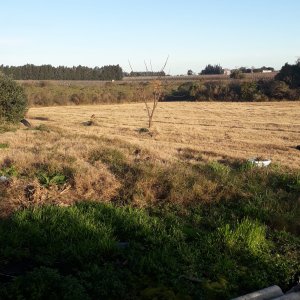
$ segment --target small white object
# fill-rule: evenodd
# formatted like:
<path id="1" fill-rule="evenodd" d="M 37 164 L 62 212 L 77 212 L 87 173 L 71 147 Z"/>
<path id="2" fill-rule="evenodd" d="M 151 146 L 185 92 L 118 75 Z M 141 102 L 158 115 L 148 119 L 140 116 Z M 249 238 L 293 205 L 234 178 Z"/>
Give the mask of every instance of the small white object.
<path id="1" fill-rule="evenodd" d="M 263 289 L 257 291 L 243 296 L 232 299 L 233 300 L 261 300 L 274 299 L 280 297 L 284 295 L 280 287 L 276 285 Z"/>
<path id="2" fill-rule="evenodd" d="M 9 179 L 5 176 L 0 176 L 0 182 L 7 182 L 8 180 Z"/>
<path id="3" fill-rule="evenodd" d="M 271 161 L 270 159 L 265 160 L 261 160 L 257 158 L 251 158 L 253 159 L 249 159 L 248 161 L 255 165 L 259 167 L 265 167 L 269 165 L 270 165 Z"/>

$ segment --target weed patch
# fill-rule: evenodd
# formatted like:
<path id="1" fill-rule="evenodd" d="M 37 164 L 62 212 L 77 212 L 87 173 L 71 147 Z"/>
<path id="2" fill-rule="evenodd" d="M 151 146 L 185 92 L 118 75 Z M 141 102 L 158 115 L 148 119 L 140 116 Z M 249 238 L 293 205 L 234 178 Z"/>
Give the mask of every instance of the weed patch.
<path id="1" fill-rule="evenodd" d="M 180 206 L 153 208 L 152 210 L 138 209 L 127 206 L 120 207 L 110 204 L 81 203 L 68 208 L 62 208 L 48 206 L 32 210 L 23 210 L 0 222 L 0 253 L 2 258 L 0 266 L 12 278 L 5 282 L 0 280 L 0 296 L 4 299 L 14 299 L 18 294 L 28 298 L 43 299 L 50 294 L 58 298 L 68 294 L 75 298 L 73 291 L 81 299 L 151 299 L 154 295 L 160 298 L 169 296 L 173 299 L 197 299 L 205 297 L 221 299 L 226 299 L 256 289 L 273 284 L 279 284 L 283 287 L 287 287 L 299 268 L 299 250 L 296 246 L 299 238 L 281 234 L 268 237 L 266 233 L 266 227 L 253 219 L 245 218 L 238 222 L 232 221 L 224 215 L 221 227 L 215 231 L 199 225 L 207 220 L 200 206 L 184 209 L 184 215 Z M 15 273 L 16 267 L 10 268 L 11 263 L 20 264 L 28 259 L 32 262 L 30 269 Z M 212 206 L 209 211 L 212 215 L 217 208 Z M 123 242 L 127 247 L 119 247 Z M 200 214 L 201 218 L 194 217 Z"/>
<path id="2" fill-rule="evenodd" d="M 50 132 L 50 128 L 46 125 L 45 124 L 41 124 L 39 125 L 35 127 L 34 126 L 34 130 L 36 130 L 46 132 Z"/>

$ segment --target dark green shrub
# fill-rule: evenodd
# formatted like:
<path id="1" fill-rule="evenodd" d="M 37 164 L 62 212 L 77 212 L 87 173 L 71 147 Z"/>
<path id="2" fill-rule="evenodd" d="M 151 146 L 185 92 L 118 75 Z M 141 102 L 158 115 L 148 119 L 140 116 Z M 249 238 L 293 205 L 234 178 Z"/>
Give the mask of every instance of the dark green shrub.
<path id="1" fill-rule="evenodd" d="M 230 100 L 239 101 L 241 96 L 241 84 L 238 82 L 234 82 L 229 84 L 229 91 L 228 100 Z"/>
<path id="2" fill-rule="evenodd" d="M 23 88 L 10 78 L 4 75 L 0 74 L 0 120 L 12 123 L 16 123 L 20 121 L 24 116 L 27 110 L 28 101 L 23 89 Z"/>
<path id="3" fill-rule="evenodd" d="M 259 92 L 261 91 L 258 90 L 258 86 L 256 82 L 243 82 L 241 85 L 241 100 L 246 101 L 256 101 L 265 100 L 266 96 Z"/>
<path id="4" fill-rule="evenodd" d="M 231 75 L 230 73 L 230 78 L 235 79 L 241 79 L 245 78 L 245 76 L 242 72 L 242 71 L 238 69 L 236 70 L 232 70 Z"/>
<path id="5" fill-rule="evenodd" d="M 288 85 L 283 81 L 273 80 L 260 80 L 258 83 L 258 88 L 260 92 L 264 94 L 268 97 L 272 99 L 284 100 L 283 99 L 293 100 L 297 99 L 297 94 L 295 90 L 290 89 Z"/>
<path id="6" fill-rule="evenodd" d="M 201 72 L 201 75 L 205 75 L 220 74 L 224 74 L 224 72 L 223 68 L 219 65 L 212 65 L 211 64 L 207 65 Z"/>
<path id="7" fill-rule="evenodd" d="M 300 86 L 300 64 L 298 61 L 295 65 L 291 65 L 286 63 L 281 69 L 279 73 L 275 76 L 275 80 L 283 81 L 288 84 L 290 88 L 299 88 Z"/>

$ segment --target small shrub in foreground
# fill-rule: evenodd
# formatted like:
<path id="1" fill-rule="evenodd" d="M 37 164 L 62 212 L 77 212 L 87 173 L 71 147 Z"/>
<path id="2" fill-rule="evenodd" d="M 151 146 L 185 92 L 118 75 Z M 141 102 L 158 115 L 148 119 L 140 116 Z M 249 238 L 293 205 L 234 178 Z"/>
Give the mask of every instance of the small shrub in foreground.
<path id="1" fill-rule="evenodd" d="M 16 123 L 20 121 L 24 116 L 27 110 L 27 104 L 28 106 L 27 98 L 24 92 L 23 88 L 10 78 L 6 76 L 0 74 L 0 121 L 6 121 L 12 123 Z"/>

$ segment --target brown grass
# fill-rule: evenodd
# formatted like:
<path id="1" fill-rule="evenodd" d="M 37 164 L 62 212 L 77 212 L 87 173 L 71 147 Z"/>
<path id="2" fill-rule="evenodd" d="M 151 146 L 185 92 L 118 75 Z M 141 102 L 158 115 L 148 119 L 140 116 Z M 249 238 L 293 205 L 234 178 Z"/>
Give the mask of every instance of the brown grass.
<path id="1" fill-rule="evenodd" d="M 176 202 L 197 200 L 208 201 L 236 197 L 244 192 L 229 185 L 221 188 L 215 179 L 191 170 L 185 163 L 195 163 L 210 161 L 223 161 L 230 165 L 255 156 L 264 156 L 272 159 L 273 163 L 283 165 L 295 170 L 300 168 L 300 151 L 294 147 L 300 143 L 300 111 L 298 102 L 266 103 L 159 103 L 151 131 L 140 129 L 147 126 L 147 114 L 143 103 L 136 104 L 35 108 L 29 109 L 28 118 L 34 129 L 21 128 L 15 132 L 7 132 L 0 135 L 0 142 L 9 145 L 0 150 L 0 170 L 9 172 L 11 166 L 18 175 L 12 175 L 9 182 L 0 183 L 0 215 L 6 215 L 18 208 L 47 203 L 62 205 L 69 205 L 80 200 L 111 201 L 131 201 L 136 205 L 141 206 L 165 199 Z M 60 184 L 46 185 L 38 179 L 41 173 L 51 176 L 64 174 L 67 180 Z M 93 121 L 91 126 L 83 126 L 89 119 Z"/>
<path id="2" fill-rule="evenodd" d="M 177 158 L 182 149 L 190 149 L 195 150 L 205 159 L 246 159 L 259 156 L 271 158 L 273 162 L 294 168 L 300 168 L 300 151 L 294 148 L 300 143 L 300 109 L 299 102 L 238 103 L 197 103 L 181 102 L 179 103 L 160 103 L 154 118 L 154 129 L 149 133 L 140 133 L 138 129 L 147 126 L 147 115 L 143 104 L 125 104 L 119 105 L 39 108 L 31 108 L 29 112 L 30 121 L 38 124 L 42 123 L 34 120 L 37 116 L 50 118 L 47 123 L 58 127 L 68 133 L 100 136 L 115 137 L 152 151 L 162 158 L 170 160 Z M 88 120 L 93 113 L 96 117 L 97 126 L 84 127 L 81 123 Z"/>

